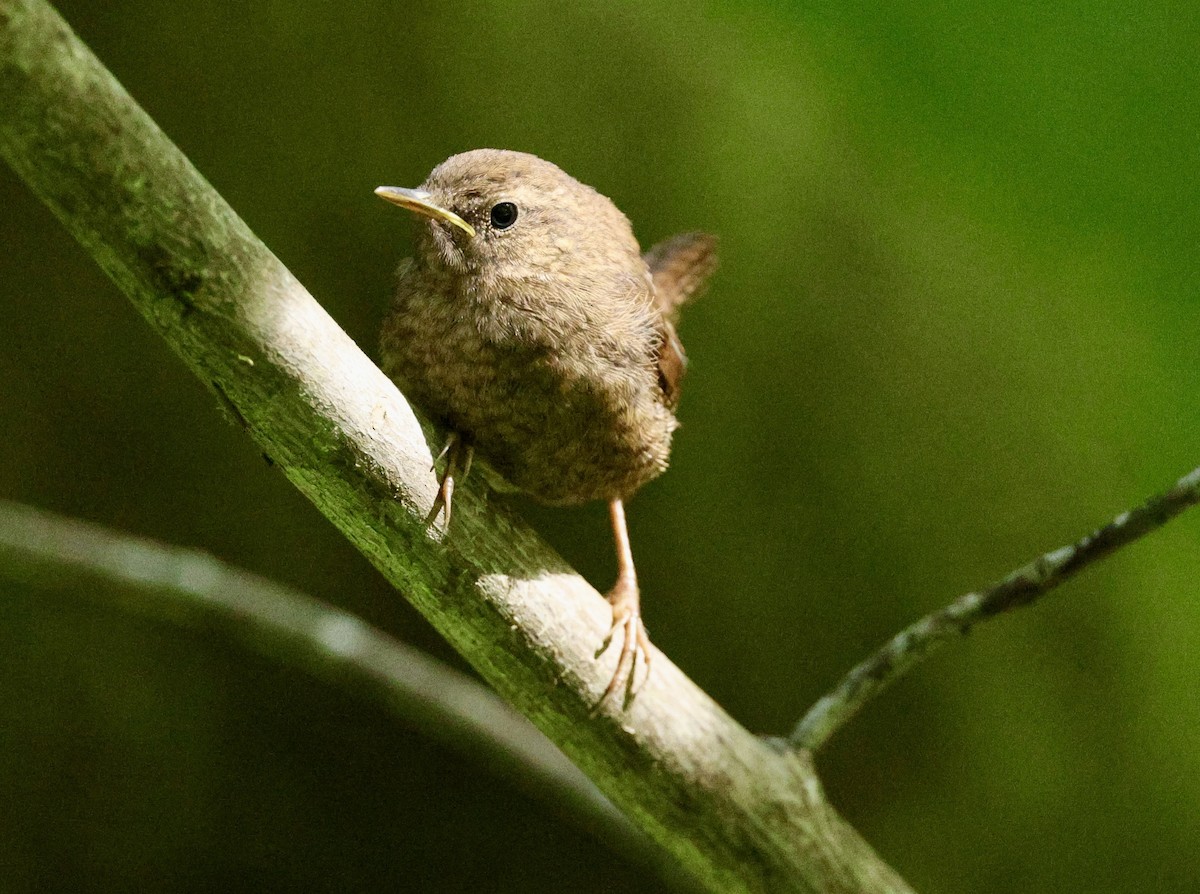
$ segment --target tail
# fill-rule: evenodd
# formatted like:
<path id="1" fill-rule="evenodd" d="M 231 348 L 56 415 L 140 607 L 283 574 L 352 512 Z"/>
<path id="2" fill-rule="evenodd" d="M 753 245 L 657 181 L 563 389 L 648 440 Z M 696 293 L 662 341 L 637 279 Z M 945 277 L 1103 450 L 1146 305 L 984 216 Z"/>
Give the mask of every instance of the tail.
<path id="1" fill-rule="evenodd" d="M 679 310 L 686 302 L 700 295 L 717 266 L 717 237 L 704 233 L 687 233 L 677 235 L 655 245 L 643 255 L 652 275 L 656 303 L 666 319 L 673 323 L 678 317 Z"/>

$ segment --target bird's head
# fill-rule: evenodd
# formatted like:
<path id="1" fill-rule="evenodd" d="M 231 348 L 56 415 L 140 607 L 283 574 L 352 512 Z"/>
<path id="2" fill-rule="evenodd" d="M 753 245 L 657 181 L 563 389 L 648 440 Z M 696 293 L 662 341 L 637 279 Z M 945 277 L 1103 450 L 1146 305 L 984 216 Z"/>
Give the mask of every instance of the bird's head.
<path id="1" fill-rule="evenodd" d="M 608 198 L 574 179 L 553 164 L 530 154 L 503 150 L 479 149 L 452 156 L 432 171 L 420 188 L 379 187 L 375 193 L 386 200 L 427 218 L 417 242 L 418 262 L 442 267 L 458 274 L 489 280 L 533 281 L 561 277 L 586 277 L 618 268 L 633 271 L 640 265 L 640 252 L 628 220 Z"/>

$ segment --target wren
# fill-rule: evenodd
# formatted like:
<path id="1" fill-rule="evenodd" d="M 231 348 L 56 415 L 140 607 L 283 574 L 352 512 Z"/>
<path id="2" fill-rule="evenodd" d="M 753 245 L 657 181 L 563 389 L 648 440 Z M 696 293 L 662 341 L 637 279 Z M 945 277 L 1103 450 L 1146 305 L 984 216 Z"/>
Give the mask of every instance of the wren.
<path id="1" fill-rule="evenodd" d="M 453 156 L 434 169 L 419 189 L 379 187 L 376 194 L 423 217 L 415 242 L 416 257 L 401 262 L 395 296 L 381 332 L 382 368 L 403 392 L 449 432 L 438 495 L 426 523 L 433 524 L 440 511 L 449 526 L 455 481 L 464 479 L 475 451 L 515 488 L 546 504 L 561 506 L 607 500 L 616 545 L 618 576 L 608 595 L 613 618 L 607 642 L 623 637 L 617 668 L 602 701 L 633 677 L 639 652 L 649 673 L 650 653 L 624 511 L 626 500 L 667 468 L 686 358 L 675 328 L 680 306 L 700 292 L 716 267 L 716 238 L 699 232 L 675 236 L 642 253 L 626 216 L 606 197 L 532 154 L 481 148 Z"/>

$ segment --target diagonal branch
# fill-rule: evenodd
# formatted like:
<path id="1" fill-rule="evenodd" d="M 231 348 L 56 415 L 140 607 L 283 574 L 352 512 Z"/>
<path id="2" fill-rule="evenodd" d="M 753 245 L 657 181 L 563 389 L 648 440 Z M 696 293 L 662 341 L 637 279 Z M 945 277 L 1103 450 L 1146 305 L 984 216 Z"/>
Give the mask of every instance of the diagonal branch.
<path id="1" fill-rule="evenodd" d="M 1200 500 L 1200 467 L 1179 479 L 1172 488 L 1147 500 L 1144 504 L 1121 515 L 1072 544 L 1041 555 L 985 589 L 967 593 L 945 607 L 918 620 L 900 632 L 870 657 L 852 669 L 835 688 L 816 702 L 791 733 L 787 742 L 793 747 L 813 751 L 818 750 L 867 703 L 949 641 L 967 634 L 975 625 L 997 615 L 1030 604 L 1083 569 L 1158 528 Z"/>
<path id="2" fill-rule="evenodd" d="M 607 702 L 595 718 L 590 714 L 611 676 L 616 655 L 594 655 L 608 628 L 608 605 L 521 522 L 489 506 L 478 482 L 464 491 L 453 539 L 438 543 L 420 524 L 436 489 L 422 427 L 400 394 L 207 183 L 43 0 L 0 0 L 0 153 L 53 212 L 281 470 L 503 696 L 559 746 L 619 808 L 713 892 L 902 892 L 911 890 L 825 801 L 806 755 L 777 753 L 737 724 L 663 656 L 655 655 L 655 673 L 630 707 Z"/>
<path id="3" fill-rule="evenodd" d="M 207 554 L 135 537 L 0 499 L 0 596 L 25 591 L 101 602 L 108 607 L 232 639 L 253 652 L 285 663 L 363 694 L 410 727 L 522 785 L 595 833 L 617 853 L 651 870 L 677 891 L 692 890 L 691 880 L 679 877 L 678 868 L 640 834 L 560 751 L 486 687 L 416 649 L 395 640 L 352 615 L 303 594 L 228 565 Z"/>

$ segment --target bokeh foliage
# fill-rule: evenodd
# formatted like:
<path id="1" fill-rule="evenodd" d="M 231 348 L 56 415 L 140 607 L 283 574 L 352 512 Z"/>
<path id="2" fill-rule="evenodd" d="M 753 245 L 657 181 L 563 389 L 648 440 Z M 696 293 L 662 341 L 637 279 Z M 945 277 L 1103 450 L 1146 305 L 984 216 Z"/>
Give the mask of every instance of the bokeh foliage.
<path id="1" fill-rule="evenodd" d="M 77 3 L 58 6 L 96 53 L 360 344 L 372 351 L 395 261 L 409 249 L 409 223 L 370 194 L 378 183 L 415 184 L 445 155 L 484 144 L 538 152 L 615 199 L 646 244 L 681 229 L 720 233 L 724 265 L 710 293 L 686 313 L 682 334 L 692 359 L 672 471 L 633 501 L 630 523 L 655 641 L 740 720 L 760 732 L 781 732 L 852 662 L 912 617 L 1080 533 L 1200 462 L 1196 346 L 1200 189 L 1193 109 L 1200 105 L 1196 20 L 1171 4 L 947 5 L 920 0 L 888 5 L 585 3 Z M 0 710 L 0 799 L 21 806 L 0 815 L 0 859 L 15 887 L 31 866 L 128 860 L 127 875 L 94 873 L 97 890 L 193 848 L 229 849 L 219 836 L 187 833 L 251 816 L 262 846 L 188 882 L 198 890 L 244 879 L 314 887 L 360 865 L 364 879 L 394 879 L 414 857 L 429 871 L 413 883 L 437 891 L 437 866 L 496 867 L 495 889 L 603 889 L 621 881 L 584 870 L 568 881 L 561 843 L 529 844 L 524 873 L 510 871 L 512 842 L 489 837 L 502 798 L 525 823 L 556 823 L 482 774 L 468 791 L 442 757 L 387 727 L 365 706 L 235 652 L 61 604 L 11 604 L 0 617 L 0 653 L 15 663 Z M 1200 872 L 1200 698 L 1199 520 L 1186 517 L 1024 614 L 999 621 L 898 687 L 836 739 L 821 763 L 833 799 L 920 891 L 1192 891 Z M 0 494 L 208 551 L 341 605 L 446 658 L 446 647 L 215 410 L 212 401 L 9 171 L 0 171 L 0 302 L 9 324 L 0 331 Z M 602 507 L 566 512 L 527 507 L 545 534 L 601 588 L 613 572 Z M 380 792 L 409 807 L 404 837 L 347 835 L 343 817 L 362 814 L 387 827 Z M 294 857 L 325 834 L 352 839 L 327 866 Z M 131 772 L 86 745 L 144 758 Z M 200 746 L 147 748 L 166 729 Z M 66 775 L 82 793 L 25 783 Z M 105 817 L 119 806 L 134 818 L 115 829 Z M 454 823 L 427 811 L 452 803 Z"/>

